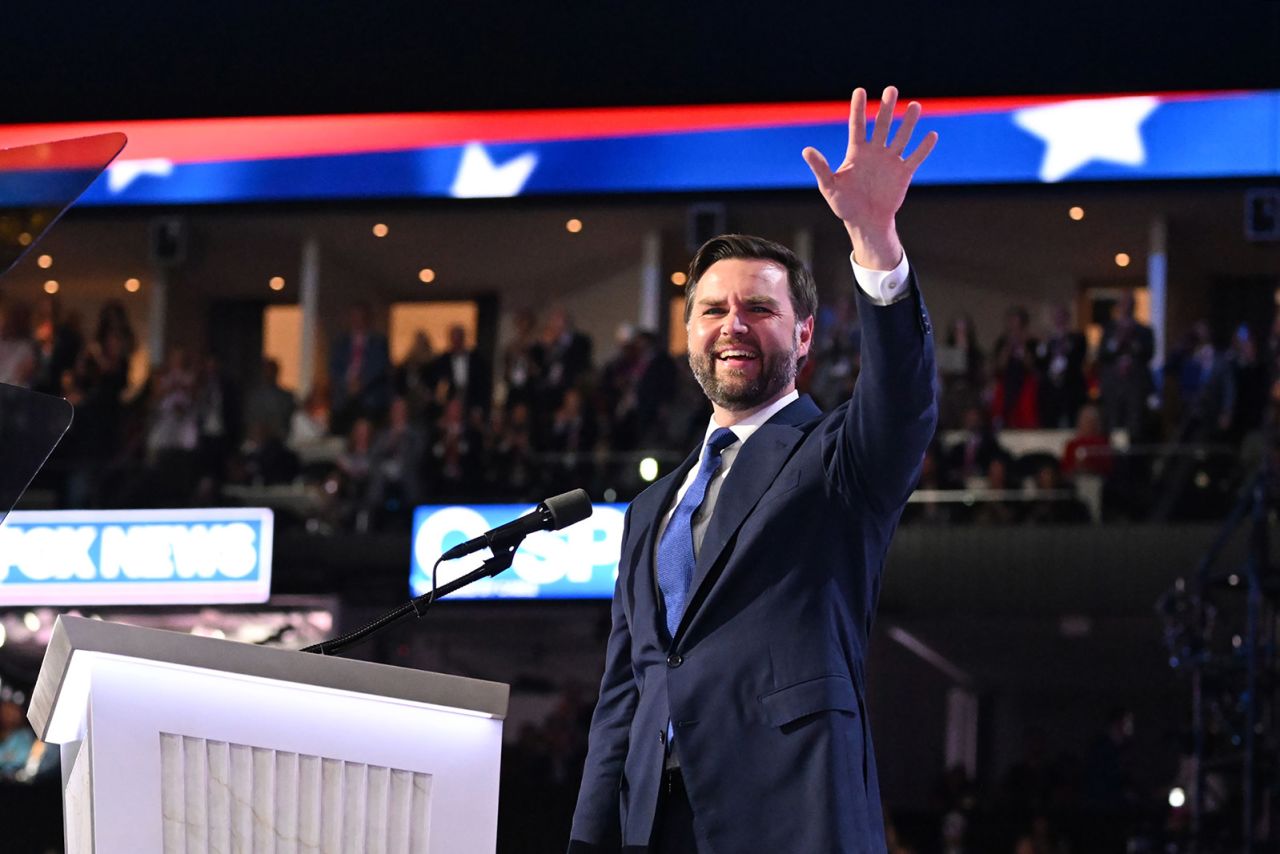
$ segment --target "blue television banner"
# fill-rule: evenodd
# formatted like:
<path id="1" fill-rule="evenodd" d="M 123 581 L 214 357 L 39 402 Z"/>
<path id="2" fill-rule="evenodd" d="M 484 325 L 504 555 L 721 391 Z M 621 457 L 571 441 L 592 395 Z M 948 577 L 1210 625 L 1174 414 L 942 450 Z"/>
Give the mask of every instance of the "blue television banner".
<path id="1" fill-rule="evenodd" d="M 455 593 L 449 598 L 496 599 L 538 599 L 611 598 L 617 574 L 626 504 L 595 504 L 590 518 L 558 532 L 541 531 L 528 535 L 516 552 L 512 567 L 493 578 L 480 580 Z M 497 504 L 489 505 L 431 505 L 416 507 L 413 530 L 410 588 L 414 597 L 431 591 L 431 567 L 444 551 L 534 510 L 532 505 Z M 440 565 L 436 583 L 441 586 L 477 568 L 489 554 L 488 550 Z"/>
<path id="2" fill-rule="evenodd" d="M 688 192 L 812 188 L 813 179 L 799 152 L 812 144 L 835 162 L 846 148 L 848 102 L 822 102 L 460 113 L 277 117 L 0 126 L 0 148 L 112 130 L 130 136 L 124 153 L 79 201 L 81 205 L 170 205 L 330 199 L 515 197 L 532 195 Z M 1280 175 L 1280 91 L 1218 91 L 1115 95 L 926 99 L 917 137 L 936 129 L 942 142 L 916 175 L 916 185 L 1001 184 L 1264 177 Z M 11 171 L 0 184 L 0 205 L 32 204 L 30 185 Z"/>
<path id="3" fill-rule="evenodd" d="M 0 527 L 0 607 L 20 605 L 72 606 L 261 603 L 269 599 L 273 534 L 273 512 L 265 507 L 173 510 L 12 511 Z"/>

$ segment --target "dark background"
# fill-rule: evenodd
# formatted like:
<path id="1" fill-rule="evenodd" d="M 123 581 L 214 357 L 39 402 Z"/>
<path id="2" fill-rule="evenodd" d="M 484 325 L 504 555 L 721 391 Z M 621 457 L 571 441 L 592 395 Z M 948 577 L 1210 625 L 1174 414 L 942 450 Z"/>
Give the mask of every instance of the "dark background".
<path id="1" fill-rule="evenodd" d="M 1254 88 L 1280 87 L 1280 1 L 1228 0 L 1221 2 L 1086 2 L 990 5 L 909 2 L 817 4 L 697 2 L 427 3 L 273 2 L 257 4 L 142 2 L 126 4 L 48 3 L 6 4 L 0 24 L 0 67 L 5 68 L 0 122 L 202 116 L 446 110 L 837 99 L 857 84 L 873 91 L 893 82 L 911 97 Z"/>

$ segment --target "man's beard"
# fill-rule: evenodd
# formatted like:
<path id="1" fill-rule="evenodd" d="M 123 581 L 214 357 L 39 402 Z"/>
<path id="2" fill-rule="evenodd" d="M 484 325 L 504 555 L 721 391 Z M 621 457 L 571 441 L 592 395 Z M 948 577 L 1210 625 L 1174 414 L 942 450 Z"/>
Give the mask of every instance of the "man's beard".
<path id="1" fill-rule="evenodd" d="M 689 361 L 693 374 L 707 397 L 714 405 L 729 411 L 742 411 L 754 409 L 770 401 L 794 381 L 797 373 L 798 334 L 791 349 L 781 352 L 761 353 L 761 369 L 754 379 L 746 380 L 739 369 L 728 367 L 713 354 L 689 352 Z"/>

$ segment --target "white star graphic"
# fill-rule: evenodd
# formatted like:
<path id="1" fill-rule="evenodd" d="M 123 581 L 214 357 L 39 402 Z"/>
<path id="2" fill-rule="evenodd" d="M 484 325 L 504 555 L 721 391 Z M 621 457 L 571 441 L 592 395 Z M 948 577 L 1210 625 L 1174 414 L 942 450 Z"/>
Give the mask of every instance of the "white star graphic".
<path id="1" fill-rule="evenodd" d="M 514 197 L 520 193 L 537 164 L 537 155 L 533 152 L 527 152 L 516 157 L 499 166 L 493 162 L 482 144 L 472 142 L 466 145 L 450 193 L 454 198 L 491 198 Z"/>
<path id="2" fill-rule="evenodd" d="M 108 170 L 108 188 L 111 193 L 116 194 L 122 192 L 137 178 L 143 175 L 159 177 L 169 177 L 173 170 L 173 164 L 170 160 L 162 158 L 132 160 L 120 160 L 111 165 Z"/>
<path id="3" fill-rule="evenodd" d="M 1013 120 L 1016 125 L 1045 142 L 1046 147 L 1039 174 L 1042 181 L 1055 183 L 1093 160 L 1131 166 L 1140 166 L 1145 162 L 1146 154 L 1140 130 L 1142 124 L 1159 105 L 1159 100 L 1151 95 L 1063 102 L 1047 106 L 1022 109 L 1014 113 Z"/>

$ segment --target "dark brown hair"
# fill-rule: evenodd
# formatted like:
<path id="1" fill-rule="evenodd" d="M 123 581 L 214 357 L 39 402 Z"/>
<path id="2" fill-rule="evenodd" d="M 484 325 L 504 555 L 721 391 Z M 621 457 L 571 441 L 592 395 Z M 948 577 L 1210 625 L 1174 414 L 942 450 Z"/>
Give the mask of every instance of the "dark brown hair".
<path id="1" fill-rule="evenodd" d="M 816 313 L 818 302 L 816 284 L 812 275 L 796 255 L 787 247 L 760 237 L 737 234 L 726 234 L 710 239 L 699 248 L 690 265 L 686 288 L 685 322 L 690 318 L 697 284 L 706 271 L 716 262 L 729 259 L 746 259 L 770 261 L 778 264 L 786 270 L 792 307 L 798 321 L 803 321 Z"/>

